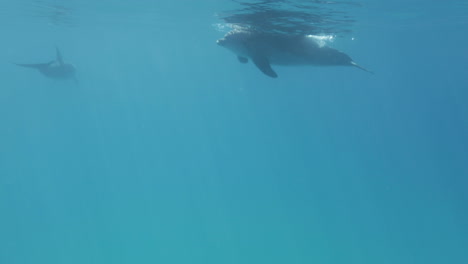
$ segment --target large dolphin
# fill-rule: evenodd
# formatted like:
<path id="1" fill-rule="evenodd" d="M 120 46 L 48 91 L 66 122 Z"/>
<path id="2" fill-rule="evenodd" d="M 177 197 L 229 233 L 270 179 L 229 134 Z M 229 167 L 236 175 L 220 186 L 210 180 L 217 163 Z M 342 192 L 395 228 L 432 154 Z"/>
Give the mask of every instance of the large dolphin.
<path id="1" fill-rule="evenodd" d="M 75 67 L 71 64 L 64 63 L 59 49 L 56 47 L 56 59 L 46 63 L 32 64 L 19 64 L 15 63 L 16 65 L 24 67 L 31 68 L 38 70 L 42 74 L 47 77 L 54 79 L 70 79 L 77 80 L 75 75 L 76 71 Z"/>
<path id="2" fill-rule="evenodd" d="M 224 38 L 217 40 L 217 44 L 230 50 L 238 55 L 238 60 L 242 63 L 247 63 L 250 58 L 257 67 L 265 74 L 274 78 L 278 76 L 275 71 L 271 68 L 271 64 L 284 65 L 304 65 L 327 66 L 352 66 L 371 73 L 372 72 L 358 65 L 346 54 L 335 49 L 325 46 L 321 46 L 314 37 L 306 36 L 285 36 L 281 35 L 260 33 L 241 30 L 233 30 L 225 35 Z"/>

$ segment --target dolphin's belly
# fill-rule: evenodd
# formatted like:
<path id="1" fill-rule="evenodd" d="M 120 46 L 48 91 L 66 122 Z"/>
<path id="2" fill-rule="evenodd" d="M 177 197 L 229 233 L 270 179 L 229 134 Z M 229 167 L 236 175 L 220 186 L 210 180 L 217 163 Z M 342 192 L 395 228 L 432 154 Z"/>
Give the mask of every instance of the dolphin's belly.
<path id="1" fill-rule="evenodd" d="M 276 50 L 275 52 L 269 52 L 265 55 L 269 60 L 270 64 L 285 65 L 314 65 L 318 66 L 343 65 L 350 65 L 351 58 L 347 55 L 337 50 L 330 48 L 314 48 L 306 50 L 300 51 L 295 50 L 291 51 L 280 51 Z"/>
<path id="2" fill-rule="evenodd" d="M 276 52 L 278 53 L 273 53 L 268 56 L 269 61 L 271 64 L 280 65 L 311 65 L 315 64 L 313 60 L 311 60 L 311 58 L 307 56 L 301 56 L 294 54 L 286 52 Z"/>
<path id="3" fill-rule="evenodd" d="M 40 70 L 45 76 L 56 79 L 66 79 L 70 78 L 74 76 L 74 71 L 67 65 L 63 66 L 57 66 L 45 68 Z"/>

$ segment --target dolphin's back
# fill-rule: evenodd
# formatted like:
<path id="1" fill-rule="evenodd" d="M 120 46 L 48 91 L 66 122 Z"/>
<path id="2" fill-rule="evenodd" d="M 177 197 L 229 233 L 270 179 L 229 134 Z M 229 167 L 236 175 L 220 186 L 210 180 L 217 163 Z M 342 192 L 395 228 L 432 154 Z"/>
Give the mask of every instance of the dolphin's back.
<path id="1" fill-rule="evenodd" d="M 47 68 L 53 63 L 55 62 L 53 61 L 47 63 L 31 64 L 23 64 L 13 63 L 19 66 L 29 68 L 33 68 L 39 70 Z"/>
<path id="2" fill-rule="evenodd" d="M 56 61 L 52 61 L 47 63 L 29 64 L 15 64 L 22 67 L 30 68 L 38 70 L 39 72 L 48 77 L 56 79 L 66 79 L 74 77 L 75 71 L 74 65 L 68 64 L 59 65 Z"/>
<path id="3" fill-rule="evenodd" d="M 261 50 L 264 56 L 268 57 L 271 64 L 286 65 L 320 65 L 324 66 L 331 65 L 349 65 L 352 60 L 348 55 L 335 49 L 325 46 L 320 46 L 315 40 L 302 36 L 276 36 L 255 41 L 258 45 L 262 46 L 257 49 Z"/>

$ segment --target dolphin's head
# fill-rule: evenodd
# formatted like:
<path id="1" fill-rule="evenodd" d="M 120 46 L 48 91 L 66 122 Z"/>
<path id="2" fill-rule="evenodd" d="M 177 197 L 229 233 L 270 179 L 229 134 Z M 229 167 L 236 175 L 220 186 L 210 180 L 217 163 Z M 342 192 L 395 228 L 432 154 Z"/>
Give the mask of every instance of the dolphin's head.
<path id="1" fill-rule="evenodd" d="M 221 46 L 225 46 L 227 41 L 226 38 L 222 38 L 217 40 L 216 39 L 216 43 Z"/>
<path id="2" fill-rule="evenodd" d="M 237 34 L 227 34 L 224 38 L 218 39 L 216 42 L 218 45 L 226 48 L 231 49 L 236 46 L 241 45 L 243 40 L 242 36 Z"/>
<path id="3" fill-rule="evenodd" d="M 225 35 L 224 38 L 218 39 L 216 42 L 218 45 L 228 49 L 235 53 L 239 55 L 247 55 L 247 51 L 246 44 L 251 38 L 251 34 L 247 32 L 243 31 L 239 31 L 235 30 L 237 31 L 232 31 Z"/>

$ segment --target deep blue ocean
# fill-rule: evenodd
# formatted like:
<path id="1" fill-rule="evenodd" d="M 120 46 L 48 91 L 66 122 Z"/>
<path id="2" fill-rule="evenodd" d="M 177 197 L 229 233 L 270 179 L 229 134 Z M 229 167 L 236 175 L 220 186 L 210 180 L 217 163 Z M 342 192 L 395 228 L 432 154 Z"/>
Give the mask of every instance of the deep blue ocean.
<path id="1" fill-rule="evenodd" d="M 0 264 L 386 264 L 468 264 L 468 2 L 464 0 L 431 1 L 375 0 L 329 2 L 311 1 L 149 0 L 136 1 L 122 0 L 83 1 L 79 0 L 0 0 Z M 273 66 L 279 77 L 275 79 L 262 74 L 252 63 L 241 64 L 233 53 L 215 44 L 231 29 L 225 18 L 250 11 L 276 10 L 276 15 L 261 17 L 261 23 L 277 19 L 292 7 L 312 13 L 303 6 L 309 2 L 338 11 L 329 13 L 345 19 L 326 32 L 335 36 L 329 45 L 346 53 L 361 65 L 374 71 L 373 75 L 352 67 L 309 67 Z M 50 79 L 34 70 L 16 66 L 12 63 L 44 63 L 56 58 L 55 47 L 60 49 L 63 59 L 76 67 L 76 81 Z M 293 16 L 286 16 L 285 25 L 294 24 Z"/>

